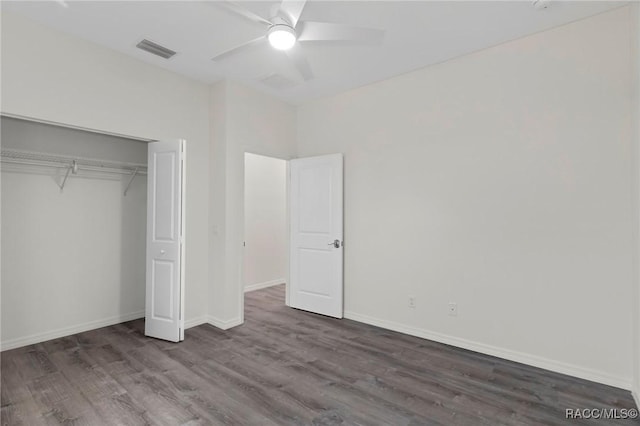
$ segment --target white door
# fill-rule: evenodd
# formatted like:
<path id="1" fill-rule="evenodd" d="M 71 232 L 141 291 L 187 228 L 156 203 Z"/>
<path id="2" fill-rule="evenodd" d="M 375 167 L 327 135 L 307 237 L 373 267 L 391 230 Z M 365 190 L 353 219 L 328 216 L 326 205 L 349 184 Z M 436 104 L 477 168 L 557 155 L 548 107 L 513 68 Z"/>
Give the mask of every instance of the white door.
<path id="1" fill-rule="evenodd" d="M 183 266 L 184 262 L 183 243 L 184 228 L 183 213 L 184 200 L 183 196 L 184 182 L 184 141 L 154 142 L 148 144 L 147 234 L 145 335 L 176 342 L 184 339 L 183 298 Z"/>
<path id="2" fill-rule="evenodd" d="M 343 162 L 342 153 L 323 156 L 290 160 L 290 209 L 291 237 L 289 303 L 291 307 L 338 318 L 343 318 Z"/>

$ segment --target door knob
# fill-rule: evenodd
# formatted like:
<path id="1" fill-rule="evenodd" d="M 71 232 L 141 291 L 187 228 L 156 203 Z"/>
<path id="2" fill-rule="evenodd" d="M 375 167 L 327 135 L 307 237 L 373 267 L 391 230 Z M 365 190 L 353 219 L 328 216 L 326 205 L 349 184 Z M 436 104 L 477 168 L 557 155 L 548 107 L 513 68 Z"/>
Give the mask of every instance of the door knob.
<path id="1" fill-rule="evenodd" d="M 160 250 L 160 254 L 163 255 L 167 252 L 164 250 Z"/>
<path id="2" fill-rule="evenodd" d="M 336 248 L 340 248 L 340 242 L 341 244 L 340 240 L 337 239 L 335 240 L 331 243 L 327 244 L 330 245 Z"/>

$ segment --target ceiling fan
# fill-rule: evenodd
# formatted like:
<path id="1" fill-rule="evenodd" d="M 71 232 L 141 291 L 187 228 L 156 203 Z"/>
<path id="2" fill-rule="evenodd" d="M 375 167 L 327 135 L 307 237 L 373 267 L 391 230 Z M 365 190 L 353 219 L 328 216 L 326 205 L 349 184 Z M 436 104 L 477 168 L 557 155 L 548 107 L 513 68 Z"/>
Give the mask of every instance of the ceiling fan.
<path id="1" fill-rule="evenodd" d="M 213 61 L 221 61 L 233 55 L 264 46 L 268 44 L 275 49 L 285 51 L 302 77 L 306 81 L 311 80 L 314 76 L 309 64 L 301 48 L 301 44 L 308 42 L 343 42 L 369 44 L 381 44 L 384 34 L 384 30 L 369 28 L 355 27 L 341 24 L 325 22 L 301 21 L 300 17 L 306 4 L 306 0 L 283 0 L 272 18 L 266 19 L 247 9 L 237 2 L 229 1 L 222 1 L 213 3 L 255 23 L 260 24 L 266 27 L 265 35 L 223 52 L 212 58 Z"/>

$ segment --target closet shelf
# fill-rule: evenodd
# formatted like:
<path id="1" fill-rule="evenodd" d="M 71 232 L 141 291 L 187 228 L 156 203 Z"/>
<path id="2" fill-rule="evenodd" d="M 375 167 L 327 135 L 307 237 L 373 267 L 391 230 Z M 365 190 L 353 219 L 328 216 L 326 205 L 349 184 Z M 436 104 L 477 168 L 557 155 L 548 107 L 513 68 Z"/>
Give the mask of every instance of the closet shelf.
<path id="1" fill-rule="evenodd" d="M 125 190 L 124 194 L 125 196 L 135 176 L 147 174 L 147 166 L 143 164 L 113 161 L 73 156 L 66 156 L 39 152 L 10 149 L 0 149 L 0 160 L 4 163 L 17 164 L 55 168 L 67 170 L 62 181 L 59 186 L 62 191 L 70 174 L 76 174 L 80 171 L 85 171 L 131 175 L 131 177 Z"/>
<path id="2" fill-rule="evenodd" d="M 65 156 L 38 152 L 9 149 L 2 149 L 0 152 L 1 161 L 8 163 L 46 166 L 64 168 L 71 167 L 75 161 L 79 169 L 110 172 L 126 174 L 130 174 L 137 170 L 137 174 L 146 174 L 147 168 L 145 164 L 112 161 L 74 156 Z"/>

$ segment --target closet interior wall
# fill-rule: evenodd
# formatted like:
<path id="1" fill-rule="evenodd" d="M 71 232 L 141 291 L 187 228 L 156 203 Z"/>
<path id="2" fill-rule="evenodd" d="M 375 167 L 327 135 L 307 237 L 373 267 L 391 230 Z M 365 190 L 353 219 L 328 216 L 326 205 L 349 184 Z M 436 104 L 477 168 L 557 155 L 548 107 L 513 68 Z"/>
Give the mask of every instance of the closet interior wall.
<path id="1" fill-rule="evenodd" d="M 1 304 L 2 350 L 144 316 L 146 224 L 146 178 L 143 168 L 131 181 L 131 173 L 125 168 L 119 173 L 79 169 L 77 173 L 70 173 L 62 191 L 60 187 L 68 168 L 42 167 L 37 165 L 9 163 L 4 155 L 2 165 L 1 194 L 1 257 L 2 269 Z M 146 166 L 148 145 L 144 142 L 5 117 L 1 118 L 1 145 L 3 153 L 21 151 L 50 154 L 56 156 L 96 159 L 110 165 L 127 163 Z"/>

